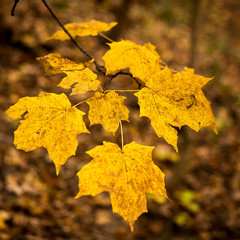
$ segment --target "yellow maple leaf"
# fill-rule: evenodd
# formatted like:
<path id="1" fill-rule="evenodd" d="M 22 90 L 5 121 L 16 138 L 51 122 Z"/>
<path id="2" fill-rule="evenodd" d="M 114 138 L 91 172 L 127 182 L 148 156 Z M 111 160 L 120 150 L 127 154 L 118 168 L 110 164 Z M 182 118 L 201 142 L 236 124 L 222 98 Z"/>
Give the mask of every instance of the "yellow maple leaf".
<path id="1" fill-rule="evenodd" d="M 37 60 L 41 61 L 44 67 L 45 71 L 45 75 L 54 75 L 64 73 L 68 75 L 57 85 L 63 88 L 68 89 L 72 88 L 72 95 L 77 94 L 83 94 L 90 90 L 96 91 L 99 86 L 101 82 L 97 80 L 97 75 L 88 68 L 87 67 L 94 61 L 93 59 L 87 62 L 78 64 L 67 59 L 62 57 L 59 53 L 52 53 L 45 56 L 37 58 Z"/>
<path id="2" fill-rule="evenodd" d="M 82 65 L 82 69 L 78 68 L 79 69 L 73 68 L 67 68 L 63 69 L 62 67 L 63 72 L 67 75 L 67 77 L 63 78 L 61 82 L 57 85 L 59 86 L 67 89 L 72 88 L 72 92 L 71 95 L 78 94 L 83 94 L 87 92 L 92 90 L 93 91 L 97 90 L 97 89 L 101 83 L 98 79 L 97 81 L 97 75 L 88 68 L 84 67 L 87 65 L 81 64 Z"/>
<path id="3" fill-rule="evenodd" d="M 133 76 L 138 78 L 145 82 L 145 81 L 151 77 L 152 73 L 156 71 L 157 68 L 161 69 L 162 68 L 160 64 L 161 60 L 153 45 L 149 43 L 144 45 L 145 46 L 138 45 L 130 41 L 126 40 L 122 40 L 119 42 L 109 43 L 110 48 L 103 57 L 105 63 L 105 67 L 107 71 L 106 74 L 109 74 L 122 69 L 129 69 L 129 70 Z"/>
<path id="4" fill-rule="evenodd" d="M 108 94 L 96 92 L 96 94 L 85 102 L 90 106 L 88 117 L 91 125 L 96 124 L 101 124 L 104 128 L 106 130 L 112 132 L 116 132 L 119 126 L 119 121 L 124 120 L 128 121 L 128 117 L 129 111 L 125 105 L 124 106 L 124 101 L 125 97 L 118 95 L 115 91 L 111 91 L 107 93 Z"/>
<path id="5" fill-rule="evenodd" d="M 113 22 L 108 24 L 100 21 L 95 20 L 91 20 L 91 21 L 83 23 L 71 23 L 64 25 L 64 26 L 73 37 L 80 36 L 95 36 L 102 32 L 108 31 L 116 25 L 117 25 L 117 22 Z M 46 39 L 48 40 L 52 39 L 59 40 L 68 40 L 70 39 L 68 35 L 62 30 L 60 30 L 56 32 L 50 37 Z"/>
<path id="6" fill-rule="evenodd" d="M 168 198 L 166 193 L 164 179 L 164 173 L 152 162 L 152 151 L 154 147 L 140 145 L 133 142 L 124 146 L 122 150 L 116 144 L 104 141 L 102 146 L 98 146 L 87 152 L 93 159 L 91 162 L 86 165 L 78 172 L 79 182 L 79 192 L 76 197 L 77 198 L 86 195 L 95 195 L 107 190 L 110 194 L 113 211 L 120 214 L 126 221 L 128 221 L 132 231 L 133 229 L 133 224 L 142 213 L 147 212 L 146 201 L 146 192 L 156 196 L 160 195 L 164 197 Z"/>
<path id="7" fill-rule="evenodd" d="M 166 141 L 174 147 L 176 151 L 178 150 L 177 145 L 178 131 L 173 127 L 177 127 L 180 129 L 183 125 L 187 125 L 196 131 L 205 126 L 211 126 L 214 131 L 217 132 L 215 125 L 215 120 L 209 103 L 201 89 L 211 79 L 194 74 L 194 70 L 186 68 L 186 71 L 180 72 L 174 75 L 168 67 L 165 67 L 165 69 L 156 73 L 146 83 L 147 87 L 142 88 L 139 92 L 135 94 L 138 98 L 140 109 L 140 116 L 145 116 L 149 118 L 154 129 L 159 137 L 163 137 Z"/>
<path id="8" fill-rule="evenodd" d="M 66 58 L 64 58 L 58 53 L 51 53 L 47 55 L 42 57 L 38 57 L 37 60 L 41 62 L 43 64 L 46 76 L 56 75 L 64 72 L 63 71 L 61 68 L 77 68 L 78 66 L 78 64 L 73 62 Z M 82 68 L 81 64 L 79 67 Z"/>
<path id="9" fill-rule="evenodd" d="M 14 143 L 18 149 L 21 149 L 25 151 L 31 151 L 40 147 L 45 147 L 48 151 L 50 157 L 53 161 L 56 167 L 57 174 L 59 173 L 61 165 L 63 165 L 70 156 L 75 155 L 76 149 L 78 145 L 78 142 L 76 138 L 80 133 L 89 133 L 83 121 L 83 115 L 86 114 L 75 107 L 71 107 L 71 104 L 65 94 L 57 94 L 41 92 L 38 97 L 26 97 L 22 98 L 14 105 L 9 108 L 6 112 L 7 115 L 13 119 L 19 119 L 25 112 L 24 119 L 20 121 L 20 124 L 14 134 Z"/>

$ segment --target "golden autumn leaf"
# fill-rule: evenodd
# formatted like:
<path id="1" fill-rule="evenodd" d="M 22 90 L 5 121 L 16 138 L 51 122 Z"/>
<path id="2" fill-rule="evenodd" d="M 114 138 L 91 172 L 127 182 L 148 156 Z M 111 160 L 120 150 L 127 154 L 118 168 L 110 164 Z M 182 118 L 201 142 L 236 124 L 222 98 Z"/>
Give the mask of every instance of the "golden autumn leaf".
<path id="1" fill-rule="evenodd" d="M 103 57 L 105 63 L 105 67 L 107 71 L 106 74 L 109 74 L 122 69 L 128 69 L 133 76 L 138 78 L 145 82 L 145 81 L 151 77 L 152 73 L 156 71 L 156 69 L 160 69 L 162 68 L 160 64 L 161 60 L 153 45 L 149 43 L 144 45 L 145 46 L 138 45 L 130 41 L 126 40 L 122 40 L 119 42 L 109 43 L 110 48 Z"/>
<path id="2" fill-rule="evenodd" d="M 96 195 L 104 191 L 106 191 L 110 193 L 113 211 L 120 214 L 129 224 L 133 231 L 133 224 L 142 213 L 147 212 L 146 201 L 146 192 L 157 196 L 159 195 L 168 198 L 166 193 L 164 179 L 164 173 L 156 166 L 152 160 L 152 151 L 154 147 L 140 145 L 133 142 L 124 146 L 122 150 L 116 144 L 104 141 L 102 146 L 98 146 L 87 152 L 93 159 L 91 162 L 86 165 L 78 172 L 79 182 L 79 192 L 76 197 L 77 198 L 86 195 Z"/>
<path id="3" fill-rule="evenodd" d="M 91 20 L 91 21 L 83 23 L 71 23 L 64 25 L 64 26 L 73 37 L 80 36 L 95 36 L 102 32 L 108 31 L 116 25 L 117 25 L 117 22 L 113 22 L 108 24 L 100 21 L 95 20 Z M 52 39 L 59 40 L 68 40 L 70 39 L 68 35 L 62 30 L 58 30 L 60 31 L 55 32 L 52 36 L 47 39 L 48 40 Z"/>
<path id="4" fill-rule="evenodd" d="M 78 64 L 73 62 L 66 58 L 64 58 L 58 53 L 51 53 L 47 55 L 42 57 L 38 57 L 37 60 L 41 62 L 43 64 L 46 76 L 56 75 L 62 73 L 64 72 L 60 69 L 63 68 L 73 68 L 73 67 L 77 68 L 78 66 Z"/>
<path id="5" fill-rule="evenodd" d="M 173 127 L 177 127 L 180 129 L 183 125 L 187 125 L 194 130 L 198 132 L 201 127 L 210 126 L 216 133 L 215 120 L 209 103 L 201 89 L 211 78 L 203 77 L 195 74 L 193 69 L 186 68 L 186 71 L 181 72 L 174 74 L 172 72 L 167 66 L 164 70 L 157 72 L 146 83 L 147 87 L 142 88 L 139 92 L 135 94 L 138 98 L 140 109 L 140 116 L 145 116 L 149 118 L 154 129 L 159 137 L 163 137 L 166 141 L 174 147 L 176 151 L 178 150 L 177 145 L 178 131 Z"/>
<path id="6" fill-rule="evenodd" d="M 97 80 L 97 75 L 87 67 L 94 61 L 93 59 L 87 62 L 78 64 L 67 59 L 62 57 L 59 53 L 53 53 L 47 55 L 43 57 L 37 58 L 37 60 L 41 61 L 44 67 L 45 71 L 45 75 L 54 75 L 64 73 L 68 75 L 57 85 L 63 88 L 68 89 L 72 88 L 72 95 L 77 94 L 83 94 L 90 90 L 96 91 L 99 86 L 101 82 Z"/>
<path id="7" fill-rule="evenodd" d="M 98 79 L 97 81 L 97 75 L 88 68 L 87 68 L 85 64 L 79 64 L 78 63 L 78 68 L 70 68 L 70 67 L 62 69 L 63 71 L 67 76 L 64 78 L 62 80 L 58 85 L 59 86 L 67 89 L 72 88 L 72 92 L 71 95 L 78 94 L 83 94 L 87 92 L 92 90 L 93 91 L 97 90 L 97 89 L 101 83 Z M 80 69 L 80 65 L 83 67 L 81 68 Z"/>
<path id="8" fill-rule="evenodd" d="M 14 105 L 9 108 L 6 112 L 7 115 L 13 119 L 19 119 L 24 114 L 24 119 L 20 121 L 20 124 L 14 134 L 14 143 L 18 149 L 21 149 L 25 151 L 31 151 L 44 146 L 48 151 L 50 157 L 53 161 L 56 167 L 57 174 L 59 173 L 61 165 L 63 165 L 69 157 L 75 154 L 78 144 L 76 137 L 81 133 L 89 133 L 83 121 L 83 115 L 86 114 L 75 107 L 71 107 L 71 104 L 65 94 L 57 94 L 41 92 L 38 97 L 26 97 L 22 98 Z"/>
<path id="9" fill-rule="evenodd" d="M 129 111 L 125 105 L 124 106 L 124 101 L 125 97 L 118 95 L 115 91 L 111 91 L 107 93 L 108 94 L 96 92 L 96 94 L 85 102 L 90 106 L 88 117 L 91 125 L 96 124 L 101 124 L 104 128 L 106 130 L 112 132 L 116 132 L 119 126 L 119 121 L 124 120 L 128 121 L 128 117 Z"/>

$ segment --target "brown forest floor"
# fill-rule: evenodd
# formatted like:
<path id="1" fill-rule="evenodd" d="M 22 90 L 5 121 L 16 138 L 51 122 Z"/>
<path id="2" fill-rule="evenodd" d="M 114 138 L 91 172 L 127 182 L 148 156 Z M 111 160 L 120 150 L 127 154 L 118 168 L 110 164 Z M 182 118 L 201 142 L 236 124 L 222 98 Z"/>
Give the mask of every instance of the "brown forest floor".
<path id="1" fill-rule="evenodd" d="M 146 118 L 140 118 L 136 98 L 129 95 L 128 105 L 131 111 L 133 125 L 124 122 L 125 143 L 135 141 L 141 144 L 156 146 L 153 155 L 154 162 L 160 166 L 166 175 L 167 188 L 172 201 L 163 201 L 158 198 L 148 197 L 148 206 L 149 212 L 142 215 L 135 224 L 135 231 L 131 232 L 128 225 L 119 215 L 112 213 L 111 203 L 107 192 L 93 197 L 88 196 L 73 200 L 78 190 L 78 181 L 76 174 L 90 159 L 84 152 L 105 141 L 119 142 L 119 133 L 114 137 L 107 133 L 99 126 L 91 126 L 91 134 L 80 135 L 77 156 L 70 158 L 62 168 L 59 176 L 55 176 L 55 168 L 45 149 L 40 149 L 26 153 L 13 147 L 13 133 L 19 123 L 9 119 L 4 112 L 21 97 L 38 95 L 40 91 L 54 92 L 59 93 L 59 77 L 45 78 L 42 66 L 35 58 L 53 52 L 59 52 L 64 56 L 76 61 L 86 60 L 70 42 L 44 42 L 44 40 L 59 28 L 40 1 L 20 1 L 14 18 L 10 16 L 12 1 L 2 0 L 0 11 L 0 127 L 0 240 L 41 240 L 46 239 L 67 240 L 131 240 L 135 239 L 154 240 L 206 240 L 217 239 L 236 240 L 240 239 L 240 95 L 240 2 L 233 0 L 226 1 L 222 0 L 200 1 L 198 24 L 195 35 L 197 39 L 198 47 L 194 59 L 195 73 L 216 77 L 203 89 L 207 97 L 211 102 L 219 133 L 217 137 L 209 127 L 196 133 L 187 127 L 182 128 L 179 138 L 179 156 L 164 140 L 157 137 Z M 191 49 L 191 26 L 193 22 L 193 8 L 191 0 L 158 0 L 140 1 L 134 0 L 120 12 L 122 1 L 98 0 L 53 0 L 49 2 L 63 23 L 87 21 L 93 19 L 109 22 L 119 20 L 120 24 L 118 31 L 112 32 L 111 38 L 128 39 L 140 44 L 150 42 L 156 46 L 162 58 L 170 67 L 180 71 L 194 62 L 190 61 Z M 78 40 L 85 48 L 100 60 L 107 48 L 101 38 L 86 37 Z M 132 86 L 131 78 L 119 78 L 112 83 L 112 88 L 128 88 Z M 73 102 L 78 100 L 72 97 Z"/>

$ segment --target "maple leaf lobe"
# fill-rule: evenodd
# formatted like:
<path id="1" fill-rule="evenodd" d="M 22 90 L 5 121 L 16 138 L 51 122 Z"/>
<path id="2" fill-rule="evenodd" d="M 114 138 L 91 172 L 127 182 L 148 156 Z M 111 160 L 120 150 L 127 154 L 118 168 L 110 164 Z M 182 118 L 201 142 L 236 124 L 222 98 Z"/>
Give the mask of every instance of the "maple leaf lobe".
<path id="1" fill-rule="evenodd" d="M 73 37 L 79 36 L 83 37 L 84 36 L 95 36 L 102 32 L 108 31 L 116 25 L 117 25 L 117 22 L 113 22 L 108 24 L 100 21 L 95 20 L 91 20 L 91 21 L 83 23 L 73 23 L 65 24 L 64 26 Z M 46 39 L 49 40 L 51 40 L 52 39 L 64 41 L 64 40 L 68 40 L 70 39 L 68 35 L 62 30 L 60 30 L 56 32 L 50 37 Z"/>
<path id="2" fill-rule="evenodd" d="M 147 212 L 146 203 L 146 199 L 145 192 L 155 195 L 161 195 L 167 198 L 164 180 L 164 173 L 152 162 L 152 151 L 154 147 L 144 146 L 137 144 L 133 142 L 124 146 L 122 151 L 116 144 L 104 141 L 102 146 L 98 146 L 87 152 L 93 159 L 90 163 L 86 165 L 78 172 L 79 182 L 79 192 L 76 197 L 77 198 L 84 195 L 95 195 L 104 191 L 108 191 L 110 194 L 113 210 L 115 212 L 120 214 L 125 220 L 129 222 L 131 228 L 133 231 L 133 224 L 143 212 Z"/>
<path id="3" fill-rule="evenodd" d="M 77 67 L 78 65 L 78 64 L 66 58 L 64 58 L 58 53 L 51 53 L 42 57 L 38 57 L 37 60 L 41 62 L 43 64 L 46 76 L 56 75 L 62 73 L 63 73 L 62 67 L 63 68 L 70 68 Z"/>
<path id="4" fill-rule="evenodd" d="M 41 92 L 38 97 L 26 97 L 22 98 L 14 105 L 9 108 L 6 112 L 7 115 L 13 119 L 19 119 L 21 115 L 27 112 L 24 116 L 24 119 L 20 121 L 20 124 L 14 134 L 14 143 L 18 149 L 21 149 L 25 151 L 31 151 L 40 147 L 45 147 L 48 151 L 50 157 L 53 161 L 56 167 L 57 175 L 59 172 L 60 168 L 70 156 L 75 155 L 78 142 L 76 138 L 80 133 L 89 133 L 83 121 L 83 116 L 85 113 L 72 106 L 65 94 L 57 94 Z"/>
<path id="5" fill-rule="evenodd" d="M 115 133 L 117 130 L 119 126 L 119 122 L 123 120 L 128 121 L 128 117 L 129 111 L 125 105 L 124 104 L 124 100 L 126 97 L 121 96 L 114 91 L 111 91 L 107 93 L 102 93 L 96 92 L 96 94 L 85 102 L 90 106 L 88 117 L 90 121 L 90 125 L 97 124 L 101 124 L 104 128 L 106 130 Z"/>
<path id="6" fill-rule="evenodd" d="M 145 44 L 144 46 L 138 45 L 130 41 L 126 40 L 120 40 L 122 41 L 111 43 L 109 44 L 110 48 L 105 54 L 102 59 L 103 59 L 105 63 L 105 67 L 107 71 L 106 74 L 109 74 L 122 69 L 129 69 L 130 73 L 135 77 L 140 79 L 144 82 L 151 77 L 152 73 L 156 71 L 157 68 L 162 68 L 160 64 L 162 62 L 160 58 L 153 45 L 149 43 Z"/>
<path id="7" fill-rule="evenodd" d="M 82 69 L 70 69 L 72 68 L 64 69 L 63 72 L 67 75 L 64 79 L 63 77 L 62 81 L 57 85 L 63 88 L 68 89 L 72 88 L 72 92 L 71 95 L 82 94 L 83 94 L 89 91 L 96 91 L 101 83 L 97 78 L 97 74 L 94 73 L 88 68 L 83 64 L 80 65 L 82 65 Z"/>
<path id="8" fill-rule="evenodd" d="M 176 128 L 181 129 L 182 125 L 187 125 L 195 131 L 199 131 L 201 127 L 210 126 L 216 133 L 215 120 L 209 103 L 201 89 L 211 78 L 206 78 L 195 74 L 193 69 L 186 68 L 186 71 L 180 72 L 175 74 L 166 66 L 163 70 L 157 71 L 146 83 L 146 87 L 142 88 L 139 92 L 134 94 L 137 96 L 140 107 L 140 116 L 145 116 L 149 118 L 156 133 L 159 137 L 162 137 L 178 151 L 177 144 L 178 132 Z"/>

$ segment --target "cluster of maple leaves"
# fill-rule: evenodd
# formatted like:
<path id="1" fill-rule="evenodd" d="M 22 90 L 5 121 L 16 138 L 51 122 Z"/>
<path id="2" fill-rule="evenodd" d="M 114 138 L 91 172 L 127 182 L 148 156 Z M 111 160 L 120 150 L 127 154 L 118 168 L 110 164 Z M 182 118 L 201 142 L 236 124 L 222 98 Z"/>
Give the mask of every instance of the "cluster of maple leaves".
<path id="1" fill-rule="evenodd" d="M 176 127 L 180 129 L 183 125 L 187 125 L 196 131 L 205 126 L 211 126 L 216 133 L 214 117 L 209 103 L 201 89 L 211 79 L 194 74 L 194 70 L 187 68 L 181 72 L 174 72 L 167 67 L 162 65 L 162 60 L 151 43 L 140 46 L 130 41 L 120 40 L 122 41 L 109 43 L 110 48 L 103 57 L 107 76 L 123 69 L 129 69 L 131 76 L 144 82 L 144 87 L 136 91 L 135 96 L 137 96 L 140 109 L 140 116 L 146 116 L 151 120 L 151 124 L 158 136 L 163 138 L 177 150 L 177 132 Z M 87 152 L 93 159 L 78 172 L 79 182 L 79 192 L 75 198 L 85 195 L 95 195 L 104 191 L 109 191 L 114 212 L 119 213 L 129 224 L 132 230 L 134 222 L 143 212 L 147 212 L 146 203 L 146 193 L 167 197 L 164 180 L 164 173 L 152 162 L 152 151 L 154 147 L 140 145 L 134 142 L 123 146 L 122 149 L 116 144 L 109 142 L 103 142 L 103 145 L 97 146 Z M 78 144 L 77 136 L 82 133 L 90 133 L 83 120 L 85 113 L 76 108 L 80 103 L 72 106 L 68 98 L 64 93 L 60 94 L 42 92 L 36 97 L 23 97 L 6 111 L 7 115 L 13 119 L 20 119 L 20 125 L 14 133 L 14 143 L 19 150 L 31 151 L 40 147 L 45 147 L 54 163 L 58 174 L 61 166 L 65 163 L 70 156 L 75 155 Z M 58 86 L 67 89 L 72 89 L 72 94 L 83 94 L 89 91 L 95 91 L 95 95 L 84 101 L 89 105 L 88 117 L 91 125 L 96 124 L 101 124 L 105 130 L 115 133 L 119 127 L 120 121 L 128 121 L 129 110 L 124 104 L 124 97 L 113 90 L 103 90 L 96 74 L 89 67 L 95 60 L 83 63 L 76 63 L 64 58 L 59 54 L 49 54 L 37 59 L 43 63 L 46 75 L 66 74 Z M 90 35 L 95 36 L 104 31 L 108 31 L 118 23 L 113 22 L 109 24 L 93 20 L 86 23 L 79 24 L 75 23 L 65 25 L 65 27 L 73 37 Z M 68 40 L 69 38 L 63 30 L 57 32 L 48 39 Z"/>

